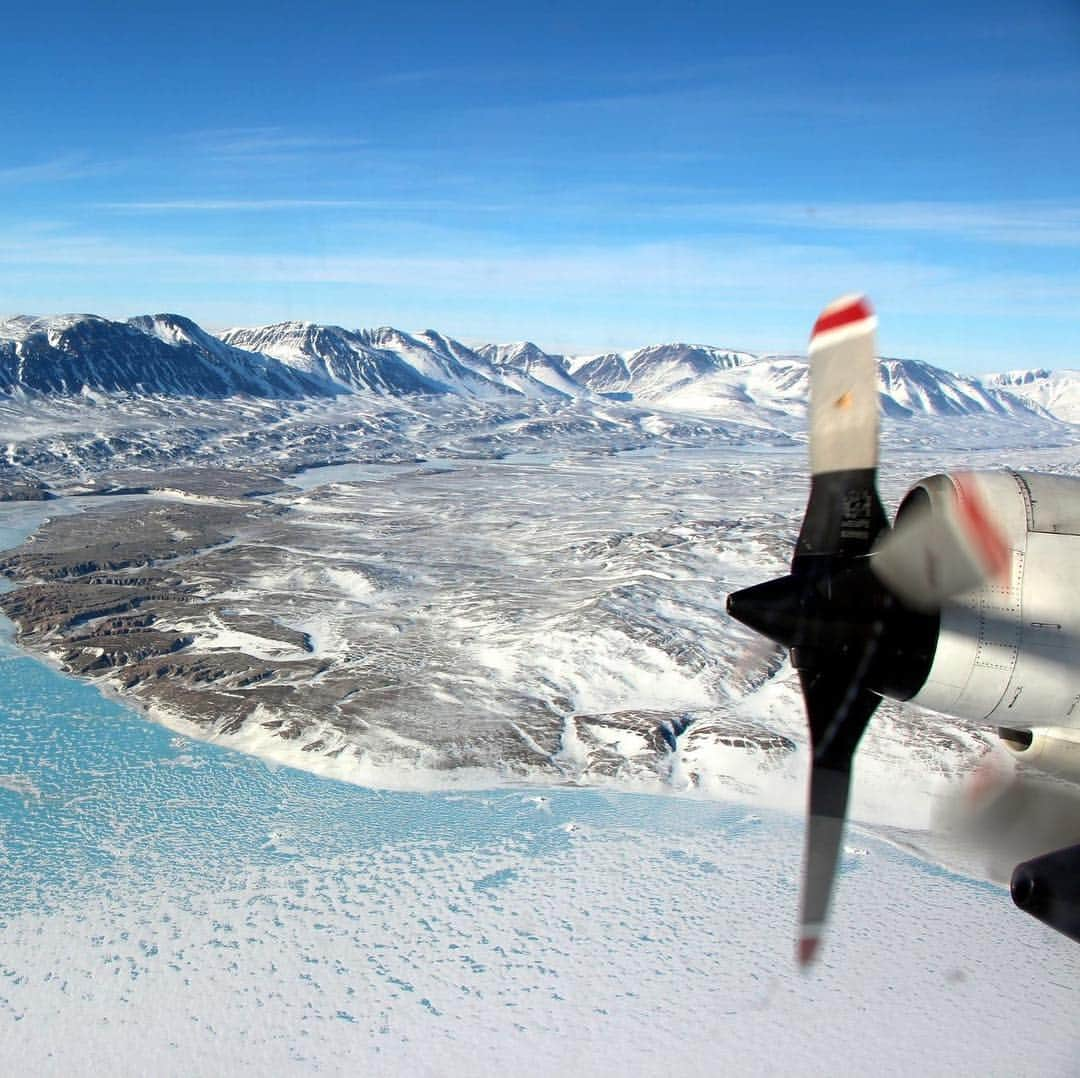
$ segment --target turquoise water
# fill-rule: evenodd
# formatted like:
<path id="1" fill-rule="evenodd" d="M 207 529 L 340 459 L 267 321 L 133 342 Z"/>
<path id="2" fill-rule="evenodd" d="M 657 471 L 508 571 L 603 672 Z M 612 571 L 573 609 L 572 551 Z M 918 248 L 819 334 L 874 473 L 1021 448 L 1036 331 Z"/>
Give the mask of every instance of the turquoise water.
<path id="1" fill-rule="evenodd" d="M 510 836 L 532 835 L 536 854 L 563 847 L 570 840 L 560 824 L 586 815 L 591 823 L 653 828 L 676 825 L 706 826 L 740 813 L 727 806 L 566 789 L 531 792 L 547 799 L 544 827 L 538 832 L 536 804 L 520 791 L 415 794 L 374 791 L 267 763 L 213 744 L 185 738 L 146 720 L 91 687 L 61 675 L 4 642 L 0 651 L 0 896 L 8 913 L 29 901 L 39 906 L 57 892 L 97 889 L 114 879 L 156 875 L 165 865 L 172 871 L 228 876 L 232 868 L 288 861 L 299 854 L 332 857 L 393 841 L 445 842 L 457 848 L 491 844 Z"/>

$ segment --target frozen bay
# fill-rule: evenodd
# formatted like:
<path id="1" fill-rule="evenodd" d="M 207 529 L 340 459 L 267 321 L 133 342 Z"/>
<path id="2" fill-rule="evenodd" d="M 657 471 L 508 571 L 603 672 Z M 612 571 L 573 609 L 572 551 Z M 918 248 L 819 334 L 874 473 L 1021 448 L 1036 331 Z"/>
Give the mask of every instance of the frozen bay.
<path id="1" fill-rule="evenodd" d="M 1072 1073 L 1080 1046 L 1073 1021 L 1080 970 L 1071 945 L 1014 912 L 1002 890 L 931 866 L 864 833 L 850 834 L 826 959 L 810 977 L 796 973 L 790 949 L 801 827 L 796 817 L 747 805 L 585 790 L 530 788 L 423 794 L 360 789 L 177 736 L 5 647 L 0 673 L 4 703 L 0 730 L 3 896 L 0 1014 L 9 1059 L 31 1073 L 190 1074 L 296 1072 L 539 1074 L 572 1067 L 585 1074 L 715 1073 L 719 1059 L 728 1073 L 879 1072 Z M 1043 1035 L 1013 1057 L 1014 1030 L 1030 1021 Z"/>

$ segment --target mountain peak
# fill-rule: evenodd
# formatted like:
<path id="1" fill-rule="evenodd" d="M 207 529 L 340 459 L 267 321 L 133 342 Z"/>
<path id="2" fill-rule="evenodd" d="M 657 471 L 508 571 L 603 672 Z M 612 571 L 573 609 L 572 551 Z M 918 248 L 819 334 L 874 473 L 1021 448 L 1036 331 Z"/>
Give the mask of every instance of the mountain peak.
<path id="1" fill-rule="evenodd" d="M 45 394 L 76 395 L 86 392 L 217 398 L 236 395 L 288 398 L 326 395 L 330 389 L 304 377 L 267 357 L 231 348 L 182 315 L 164 314 L 139 316 L 125 322 L 113 321 L 94 315 L 64 315 L 40 318 L 16 317 L 0 325 L 0 390 L 11 392 L 16 389 Z"/>
<path id="2" fill-rule="evenodd" d="M 563 356 L 548 354 L 531 341 L 520 341 L 501 345 L 489 344 L 478 348 L 477 352 L 498 369 L 518 372 L 522 375 L 541 383 L 556 394 L 566 397 L 577 397 L 588 393 L 588 389 L 568 372 Z"/>
<path id="3" fill-rule="evenodd" d="M 83 323 L 100 324 L 113 324 L 101 316 L 88 313 L 69 313 L 48 316 L 16 315 L 0 322 L 0 340 L 23 340 L 35 334 L 53 334 L 66 332 Z"/>

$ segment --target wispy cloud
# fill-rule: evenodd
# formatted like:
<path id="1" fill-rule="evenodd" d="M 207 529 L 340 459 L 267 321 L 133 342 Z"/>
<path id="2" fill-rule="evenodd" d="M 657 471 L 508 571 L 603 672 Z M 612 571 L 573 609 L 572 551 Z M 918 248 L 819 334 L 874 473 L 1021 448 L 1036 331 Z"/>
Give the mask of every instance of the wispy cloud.
<path id="1" fill-rule="evenodd" d="M 828 204 L 759 203 L 753 204 L 691 203 L 670 204 L 656 211 L 670 216 L 743 224 L 844 232 L 907 232 L 944 234 L 984 242 L 1029 246 L 1080 246 L 1080 203 L 1039 201 L 1035 202 L 965 203 L 924 201 L 899 201 L 870 203 Z"/>
<path id="2" fill-rule="evenodd" d="M 20 185 L 70 181 L 115 173 L 122 167 L 120 163 L 95 161 L 87 157 L 79 156 L 66 156 L 40 162 L 0 167 L 0 185 Z"/>
<path id="3" fill-rule="evenodd" d="M 930 313 L 963 310 L 973 313 L 997 313 L 1005 302 L 1028 313 L 1063 316 L 1080 304 L 1080 273 L 999 272 L 857 254 L 839 246 L 751 240 L 704 242 L 558 246 L 527 250 L 477 241 L 448 252 L 402 254 L 282 251 L 276 253 L 218 252 L 133 240 L 125 243 L 97 235 L 12 232 L 0 236 L 0 264 L 11 266 L 62 265 L 105 272 L 118 267 L 154 267 L 164 280 L 197 283 L 240 280 L 250 283 L 371 285 L 472 297 L 500 293 L 508 296 L 580 301 L 581 296 L 665 305 L 673 309 L 704 309 L 720 300 L 758 307 L 790 303 L 796 296 L 814 304 L 845 288 L 867 288 L 898 307 Z"/>
<path id="4" fill-rule="evenodd" d="M 552 247 L 526 250 L 477 241 L 447 249 L 399 254 L 338 251 L 217 252 L 188 241 L 119 240 L 92 234 L 14 231 L 0 235 L 0 269 L 17 286 L 7 302 L 37 310 L 48 305 L 35 296 L 65 295 L 65 308 L 96 309 L 94 296 L 126 296 L 128 303 L 164 304 L 199 316 L 212 301 L 219 322 L 247 323 L 256 309 L 269 321 L 284 311 L 347 322 L 359 295 L 371 318 L 403 325 L 434 324 L 466 335 L 506 322 L 502 334 L 575 335 L 580 342 L 622 341 L 619 347 L 680 337 L 761 350 L 798 351 L 805 347 L 807 328 L 820 304 L 844 290 L 866 289 L 890 321 L 881 346 L 888 352 L 965 366 L 975 355 L 984 368 L 1017 366 L 1019 362 L 1080 363 L 1080 273 L 991 270 L 884 258 L 823 243 L 803 244 L 746 239 L 697 242 Z M 1012 336 L 1001 336 L 1003 311 Z"/>
<path id="5" fill-rule="evenodd" d="M 508 208 L 504 205 L 477 203 L 458 203 L 451 200 L 419 199 L 327 199 L 305 198 L 231 199 L 195 199 L 140 200 L 96 203 L 94 208 L 134 213 L 235 212 L 239 213 L 300 210 L 331 210 L 344 209 L 374 212 L 415 211 L 434 211 L 452 209 L 461 209 L 473 212 L 503 212 Z"/>
<path id="6" fill-rule="evenodd" d="M 252 127 L 201 130 L 188 133 L 183 139 L 184 143 L 196 150 L 209 155 L 230 158 L 272 158 L 289 157 L 303 154 L 353 152 L 365 146 L 366 140 L 357 136 L 340 134 L 330 135 L 294 132 L 278 126 L 256 126 Z"/>
<path id="7" fill-rule="evenodd" d="M 403 69 L 370 76 L 364 80 L 364 84 L 370 86 L 400 86 L 448 81 L 459 81 L 463 78 L 476 75 L 476 66 L 465 66 L 457 67 L 448 66 L 442 67 Z"/>

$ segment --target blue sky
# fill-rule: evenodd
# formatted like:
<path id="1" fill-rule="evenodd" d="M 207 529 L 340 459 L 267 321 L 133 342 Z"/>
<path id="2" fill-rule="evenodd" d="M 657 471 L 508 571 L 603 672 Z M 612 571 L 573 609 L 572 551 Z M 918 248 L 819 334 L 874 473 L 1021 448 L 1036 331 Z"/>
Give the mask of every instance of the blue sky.
<path id="1" fill-rule="evenodd" d="M 967 371 L 1080 364 L 1080 7 L 1077 0 L 905 4 L 533 3 L 525 12 L 504 4 L 189 4 L 177 9 L 132 3 L 59 4 L 46 2 L 5 13 L 4 83 L 0 91 L 0 261 L 3 313 L 87 310 L 115 317 L 165 309 L 187 314 L 211 328 L 301 318 L 359 326 L 433 327 L 469 341 L 531 338 L 550 350 L 595 351 L 686 339 L 754 350 L 802 351 L 817 309 L 840 292 L 866 290 L 881 314 L 881 350 Z"/>

